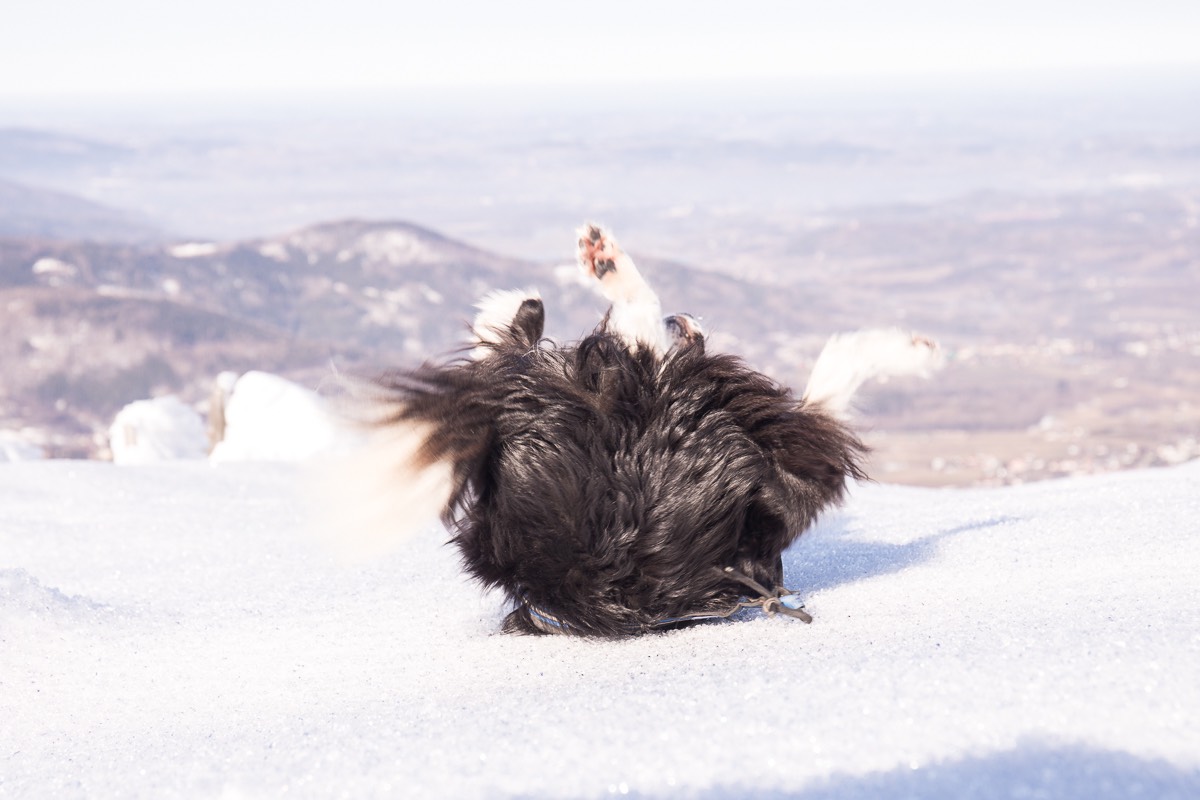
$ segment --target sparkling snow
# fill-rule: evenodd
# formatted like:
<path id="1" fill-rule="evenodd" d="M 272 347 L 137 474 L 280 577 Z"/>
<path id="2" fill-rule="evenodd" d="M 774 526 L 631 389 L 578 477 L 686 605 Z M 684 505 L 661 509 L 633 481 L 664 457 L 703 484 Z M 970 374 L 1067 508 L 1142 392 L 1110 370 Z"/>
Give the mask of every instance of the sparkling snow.
<path id="1" fill-rule="evenodd" d="M 339 567 L 300 535 L 305 519 L 294 465 L 177 463 L 119 468 L 103 463 L 49 461 L 0 465 L 0 797 L 554 797 L 559 796 L 1196 798 L 1200 789 L 1200 464 L 999 489 L 941 491 L 866 485 L 785 556 L 789 583 L 803 592 L 815 624 L 754 617 L 615 643 L 497 635 L 501 602 L 463 579 L 441 531 L 432 530 L 395 556 L 364 567 Z"/>

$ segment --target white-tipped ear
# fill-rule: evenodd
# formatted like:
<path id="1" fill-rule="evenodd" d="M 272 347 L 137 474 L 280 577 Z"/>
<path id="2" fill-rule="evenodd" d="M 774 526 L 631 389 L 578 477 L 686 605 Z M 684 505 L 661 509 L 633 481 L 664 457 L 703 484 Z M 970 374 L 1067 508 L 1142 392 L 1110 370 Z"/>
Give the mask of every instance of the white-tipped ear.
<path id="1" fill-rule="evenodd" d="M 943 353 L 934 341 L 898 329 L 875 329 L 835 335 L 825 345 L 814 366 L 804 393 L 805 402 L 822 405 L 828 412 L 842 417 L 848 413 L 853 395 L 864 382 L 875 377 L 908 375 L 926 377 L 944 364 Z"/>
<path id="2" fill-rule="evenodd" d="M 493 291 L 484 296 L 476 306 L 478 310 L 472 326 L 472 332 L 479 345 L 472 350 L 471 355 L 472 360 L 480 360 L 495 351 L 489 346 L 501 343 L 504 332 L 510 329 L 517 314 L 524 302 L 528 300 L 542 300 L 539 293 L 535 288 L 520 290 L 501 290 Z"/>
<path id="3" fill-rule="evenodd" d="M 358 446 L 332 456 L 325 463 L 311 468 L 310 477 L 314 500 L 319 504 L 315 516 L 315 536 L 330 546 L 336 556 L 345 561 L 359 561 L 391 552 L 416 533 L 436 527 L 440 516 L 446 510 L 454 491 L 453 465 L 449 460 L 423 461 L 423 450 L 434 429 L 430 424 L 404 422 L 381 427 L 366 434 Z"/>

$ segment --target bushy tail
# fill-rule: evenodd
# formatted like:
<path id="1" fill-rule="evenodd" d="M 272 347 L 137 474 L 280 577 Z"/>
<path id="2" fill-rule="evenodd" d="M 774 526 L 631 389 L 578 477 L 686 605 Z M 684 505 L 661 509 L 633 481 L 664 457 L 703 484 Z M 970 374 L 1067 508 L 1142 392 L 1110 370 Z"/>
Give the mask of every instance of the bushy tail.
<path id="1" fill-rule="evenodd" d="M 308 465 L 306 491 L 314 512 L 310 532 L 339 559 L 354 563 L 392 552 L 418 531 L 434 529 L 453 501 L 457 484 L 453 460 L 437 447 L 440 431 L 436 423 L 409 415 L 409 405 L 416 391 L 406 392 L 408 374 L 396 373 L 396 385 L 388 385 L 389 375 L 371 379 L 342 375 L 324 385 L 330 406 L 342 428 L 341 447 Z"/>
<path id="2" fill-rule="evenodd" d="M 348 561 L 383 554 L 402 544 L 411 535 L 445 521 L 464 492 L 466 478 L 478 469 L 493 432 L 494 400 L 484 392 L 493 357 L 503 351 L 524 352 L 536 347 L 543 331 L 544 308 L 537 290 L 491 292 L 480 301 L 472 329 L 474 344 L 469 360 L 396 372 L 370 379 L 341 376 L 326 387 L 333 393 L 334 407 L 352 436 L 353 444 L 312 470 L 314 493 L 323 509 L 316 524 L 317 533 Z"/>
<path id="3" fill-rule="evenodd" d="M 822 405 L 828 412 L 840 417 L 848 415 L 854 394 L 865 381 L 878 377 L 911 375 L 925 377 L 942 366 L 944 358 L 936 343 L 929 339 L 898 329 L 875 329 L 835 335 L 828 341 L 813 367 L 804 394 L 805 402 Z"/>

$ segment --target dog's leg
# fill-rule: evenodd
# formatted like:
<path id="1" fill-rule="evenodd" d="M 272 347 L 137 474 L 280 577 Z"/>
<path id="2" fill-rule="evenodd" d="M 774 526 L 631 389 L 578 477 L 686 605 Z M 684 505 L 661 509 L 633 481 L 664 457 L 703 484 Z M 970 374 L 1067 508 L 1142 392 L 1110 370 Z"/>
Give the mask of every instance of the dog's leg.
<path id="1" fill-rule="evenodd" d="M 814 366 L 804 393 L 805 402 L 819 405 L 835 416 L 844 417 L 849 413 L 854 392 L 866 381 L 875 377 L 912 375 L 926 377 L 943 364 L 943 356 L 936 343 L 930 339 L 896 329 L 881 329 L 834 335 L 825 345 Z"/>
<path id="2" fill-rule="evenodd" d="M 595 224 L 587 224 L 578 231 L 578 259 L 585 271 L 599 281 L 602 293 L 612 304 L 608 319 L 608 330 L 622 339 L 631 350 L 641 345 L 660 355 L 666 352 L 669 343 L 658 297 L 642 276 L 630 257 L 624 253 L 611 235 Z"/>
<path id="3" fill-rule="evenodd" d="M 477 305 L 478 312 L 471 328 L 477 344 L 471 354 L 472 360 L 480 360 L 495 352 L 497 348 L 507 345 L 515 345 L 524 348 L 535 346 L 542 334 L 544 325 L 544 307 L 537 289 L 494 291 L 484 296 Z"/>

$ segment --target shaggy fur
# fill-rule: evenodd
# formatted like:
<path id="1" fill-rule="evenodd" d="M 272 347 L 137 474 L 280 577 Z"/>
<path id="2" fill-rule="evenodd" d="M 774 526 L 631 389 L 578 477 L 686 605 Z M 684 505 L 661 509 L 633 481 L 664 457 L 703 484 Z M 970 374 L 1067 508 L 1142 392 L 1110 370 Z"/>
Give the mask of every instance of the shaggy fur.
<path id="1" fill-rule="evenodd" d="M 372 391 L 373 428 L 423 432 L 401 457 L 408 474 L 443 469 L 451 476 L 439 501 L 466 570 L 485 585 L 502 589 L 514 605 L 505 630 L 528 633 L 546 632 L 538 615 L 554 616 L 558 632 L 605 637 L 633 635 L 662 626 L 664 620 L 732 607 L 746 592 L 745 585 L 721 570 L 730 567 L 775 593 L 783 587 L 781 553 L 826 509 L 843 499 L 847 478 L 862 479 L 865 448 L 854 432 L 823 404 L 801 400 L 733 356 L 708 354 L 697 322 L 686 314 L 672 317 L 652 336 L 616 329 L 610 314 L 588 338 L 564 347 L 541 340 L 544 312 L 540 298 L 485 300 L 472 359 L 381 376 Z M 658 304 L 644 282 L 631 285 L 628 269 L 616 303 Z M 594 277 L 611 280 L 627 258 L 617 250 L 618 258 L 599 259 Z M 580 248 L 601 242 L 599 229 L 588 228 Z"/>

